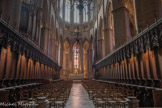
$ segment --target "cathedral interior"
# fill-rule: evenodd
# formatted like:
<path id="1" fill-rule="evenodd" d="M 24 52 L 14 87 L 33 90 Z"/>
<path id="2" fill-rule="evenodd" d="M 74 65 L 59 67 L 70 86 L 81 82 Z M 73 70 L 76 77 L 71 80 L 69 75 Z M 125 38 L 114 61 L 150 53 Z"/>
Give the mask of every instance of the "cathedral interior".
<path id="1" fill-rule="evenodd" d="M 123 108 L 154 107 L 162 107 L 162 21 L 162 0 L 0 0 L 0 108 L 85 108 Z"/>

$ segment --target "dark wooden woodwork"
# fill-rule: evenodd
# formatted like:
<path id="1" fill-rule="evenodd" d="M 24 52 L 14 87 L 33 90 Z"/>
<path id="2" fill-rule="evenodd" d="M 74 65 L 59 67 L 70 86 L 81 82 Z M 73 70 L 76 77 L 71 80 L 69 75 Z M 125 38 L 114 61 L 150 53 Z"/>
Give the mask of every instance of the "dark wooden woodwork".
<path id="1" fill-rule="evenodd" d="M 0 102 L 4 102 L 7 103 L 9 102 L 9 91 L 7 90 L 0 90 Z"/>
<path id="2" fill-rule="evenodd" d="M 162 107 L 162 101 L 161 103 L 162 97 L 162 90 L 154 90 L 153 93 L 154 107 Z"/>

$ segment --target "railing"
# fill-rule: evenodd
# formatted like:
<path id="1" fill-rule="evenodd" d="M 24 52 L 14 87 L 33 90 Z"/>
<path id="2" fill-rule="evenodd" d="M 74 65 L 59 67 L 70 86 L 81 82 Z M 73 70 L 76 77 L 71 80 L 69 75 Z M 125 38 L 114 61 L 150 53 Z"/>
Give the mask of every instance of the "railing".
<path id="1" fill-rule="evenodd" d="M 133 55 L 137 55 L 141 53 L 146 52 L 147 47 L 148 48 L 152 50 L 156 47 L 161 47 L 162 45 L 162 18 L 160 19 L 150 26 L 140 33 L 130 41 L 123 45 L 117 49 L 112 53 L 111 53 L 96 63 L 96 69 L 102 68 L 108 65 L 115 64 L 113 63 L 120 62 L 125 59 L 129 59 L 133 53 Z"/>
<path id="2" fill-rule="evenodd" d="M 5 48 L 9 45 L 11 46 L 11 50 L 15 52 L 19 52 L 23 55 L 24 53 L 27 58 L 31 58 L 36 61 L 38 61 L 43 64 L 47 65 L 55 69 L 59 69 L 59 68 L 58 64 L 53 61 L 50 57 L 46 56 L 46 55 L 37 45 L 33 44 L 34 43 L 30 41 L 30 40 L 23 36 L 12 28 L 5 22 L 0 18 L 0 46 L 3 46 Z"/>
<path id="3" fill-rule="evenodd" d="M 117 49 L 112 53 L 108 55 L 104 58 L 97 62 L 95 66 L 96 69 L 95 74 L 95 78 L 99 81 L 111 83 L 117 84 L 116 85 L 132 89 L 135 91 L 135 96 L 140 100 L 139 105 L 140 103 L 140 107 L 162 107 L 161 100 L 160 102 L 162 95 L 162 70 L 161 66 L 162 62 L 161 60 L 162 58 L 161 53 L 162 55 L 162 18 L 161 18 L 153 24 L 140 33 L 134 38 Z"/>

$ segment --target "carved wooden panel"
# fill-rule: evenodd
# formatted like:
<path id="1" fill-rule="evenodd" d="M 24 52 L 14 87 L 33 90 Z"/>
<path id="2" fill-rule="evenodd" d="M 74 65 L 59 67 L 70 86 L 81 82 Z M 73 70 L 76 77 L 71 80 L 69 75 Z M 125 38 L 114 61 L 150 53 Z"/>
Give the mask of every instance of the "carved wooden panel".
<path id="1" fill-rule="evenodd" d="M 162 107 L 162 90 L 155 90 L 154 92 L 153 90 L 153 95 L 154 107 Z"/>
<path id="2" fill-rule="evenodd" d="M 0 91 L 0 102 L 9 102 L 9 91 Z"/>

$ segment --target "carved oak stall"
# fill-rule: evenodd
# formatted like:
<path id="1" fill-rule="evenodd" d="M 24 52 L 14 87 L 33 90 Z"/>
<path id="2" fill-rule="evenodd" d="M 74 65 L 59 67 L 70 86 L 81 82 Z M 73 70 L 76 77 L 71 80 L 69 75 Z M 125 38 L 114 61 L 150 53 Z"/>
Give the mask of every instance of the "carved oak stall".
<path id="1" fill-rule="evenodd" d="M 0 94 L 1 94 L 5 94 L 3 96 L 1 95 L 0 100 L 2 102 L 13 102 L 17 101 L 17 97 L 19 97 L 19 91 L 23 89 L 32 89 L 39 86 L 40 85 L 47 80 L 52 79 L 54 80 L 59 79 L 59 70 L 60 68 L 57 63 L 56 63 L 49 57 L 41 51 L 39 47 L 38 47 L 34 44 L 28 39 L 17 32 L 12 28 L 11 29 L 10 25 L 5 22 L 0 18 L 0 89 Z"/>
<path id="2" fill-rule="evenodd" d="M 162 90 L 157 88 L 162 88 L 162 55 L 161 57 L 162 51 L 162 19 L 160 19 L 137 35 L 137 36 L 130 41 L 126 43 L 122 46 L 117 49 L 112 53 L 107 56 L 96 63 L 95 68 L 96 68 L 95 75 L 95 79 L 115 82 L 120 86 L 124 86 L 131 89 L 134 89 L 135 91 L 136 96 L 140 99 L 140 106 L 157 106 L 161 105 L 159 101 L 160 98 L 157 97 L 157 92 L 159 97 L 162 97 Z"/>

